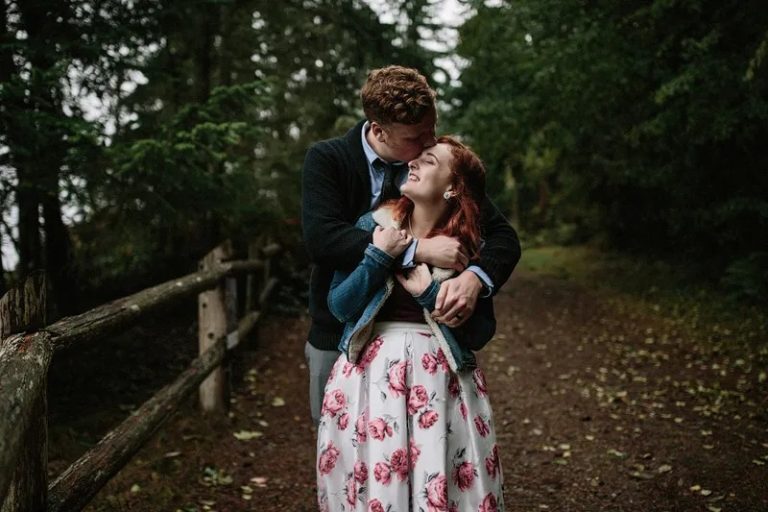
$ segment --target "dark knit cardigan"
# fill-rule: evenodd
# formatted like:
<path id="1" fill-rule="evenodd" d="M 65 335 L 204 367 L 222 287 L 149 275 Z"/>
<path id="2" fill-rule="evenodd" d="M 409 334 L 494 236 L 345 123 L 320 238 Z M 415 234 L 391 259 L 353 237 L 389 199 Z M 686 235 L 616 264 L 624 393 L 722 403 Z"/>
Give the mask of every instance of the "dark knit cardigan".
<path id="1" fill-rule="evenodd" d="M 322 350 L 336 350 L 341 338 L 343 327 L 328 310 L 327 300 L 331 281 L 335 270 L 347 270 L 356 266 L 360 261 L 368 244 L 372 242 L 372 234 L 353 227 L 358 218 L 370 209 L 371 187 L 367 160 L 362 147 L 361 135 L 363 120 L 341 137 L 315 143 L 307 150 L 302 175 L 302 227 L 305 246 L 314 265 L 310 277 L 309 310 L 312 320 L 308 340 L 315 347 Z M 481 230 L 485 245 L 481 251 L 478 265 L 493 280 L 495 293 L 507 281 L 520 257 L 520 246 L 516 232 L 487 197 L 481 208 Z"/>

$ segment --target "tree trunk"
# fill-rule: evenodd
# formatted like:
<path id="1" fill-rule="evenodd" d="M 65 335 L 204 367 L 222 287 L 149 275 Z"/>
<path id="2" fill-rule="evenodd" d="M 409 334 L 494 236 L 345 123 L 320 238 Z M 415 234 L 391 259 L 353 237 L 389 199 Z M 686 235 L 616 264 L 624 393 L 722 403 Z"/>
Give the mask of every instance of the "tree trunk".
<path id="1" fill-rule="evenodd" d="M 59 194 L 59 173 L 67 150 L 64 128 L 66 121 L 61 104 L 61 91 L 57 79 L 49 76 L 57 64 L 58 55 L 53 50 L 62 27 L 55 21 L 58 16 L 68 19 L 66 2 L 21 2 L 20 7 L 22 23 L 27 32 L 28 57 L 33 69 L 38 70 L 29 81 L 30 101 L 27 107 L 38 123 L 30 126 L 32 132 L 22 141 L 26 146 L 28 157 L 24 170 L 28 175 L 28 182 L 31 186 L 26 222 L 27 247 L 22 243 L 23 249 L 36 252 L 27 255 L 27 270 L 30 262 L 34 260 L 34 268 L 39 268 L 41 263 L 47 271 L 55 310 L 50 313 L 53 318 L 63 311 L 68 312 L 77 305 L 71 298 L 77 283 L 71 273 L 73 267 L 73 250 L 68 231 L 62 221 Z M 44 220 L 45 244 L 43 248 L 39 219 L 41 206 Z M 32 204 L 35 209 L 34 222 L 32 218 Z"/>
<path id="2" fill-rule="evenodd" d="M 78 286 L 75 267 L 74 250 L 67 226 L 63 223 L 58 195 L 48 194 L 43 204 L 45 239 L 45 251 L 46 273 L 49 277 L 52 293 L 52 304 L 56 307 L 50 314 L 54 318 L 75 313 L 78 305 Z"/>

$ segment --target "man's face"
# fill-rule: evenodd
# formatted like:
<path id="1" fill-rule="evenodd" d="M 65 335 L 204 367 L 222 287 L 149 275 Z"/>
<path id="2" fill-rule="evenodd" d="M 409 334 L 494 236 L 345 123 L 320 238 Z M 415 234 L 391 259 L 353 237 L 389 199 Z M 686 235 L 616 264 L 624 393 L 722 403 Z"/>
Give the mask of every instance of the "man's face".
<path id="1" fill-rule="evenodd" d="M 392 123 L 380 126 L 380 141 L 386 150 L 387 154 L 382 156 L 391 161 L 402 161 L 407 162 L 417 157 L 425 148 L 433 146 L 436 142 L 435 135 L 436 113 L 432 111 L 427 113 L 420 123 L 410 125 L 398 123 Z"/>

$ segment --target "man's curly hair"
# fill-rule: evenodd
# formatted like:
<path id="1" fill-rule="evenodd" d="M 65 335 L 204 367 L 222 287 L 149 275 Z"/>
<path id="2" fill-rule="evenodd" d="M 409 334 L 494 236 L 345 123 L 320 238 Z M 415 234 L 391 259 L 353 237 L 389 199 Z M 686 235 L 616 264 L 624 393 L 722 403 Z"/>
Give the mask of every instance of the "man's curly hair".
<path id="1" fill-rule="evenodd" d="M 411 125 L 421 122 L 425 115 L 435 108 L 435 101 L 436 93 L 429 85 L 425 77 L 415 69 L 392 65 L 370 71 L 361 91 L 361 97 L 364 111 L 367 119 L 385 125 L 393 122 Z"/>

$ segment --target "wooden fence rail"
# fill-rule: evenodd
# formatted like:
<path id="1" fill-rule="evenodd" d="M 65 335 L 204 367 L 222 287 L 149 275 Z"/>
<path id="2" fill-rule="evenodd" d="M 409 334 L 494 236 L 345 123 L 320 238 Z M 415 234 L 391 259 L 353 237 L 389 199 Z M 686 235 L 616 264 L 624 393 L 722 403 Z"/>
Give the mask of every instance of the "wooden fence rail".
<path id="1" fill-rule="evenodd" d="M 256 250 L 249 249 L 249 260 L 231 261 L 231 246 L 226 242 L 214 250 L 202 261 L 200 271 L 153 287 L 95 308 L 82 314 L 65 318 L 45 327 L 45 283 L 41 275 L 33 276 L 21 290 L 10 292 L 0 300 L 0 441 L 0 512 L 76 511 L 82 509 L 96 494 L 131 458 L 182 402 L 197 388 L 204 411 L 223 410 L 228 401 L 221 378 L 212 380 L 210 375 L 221 371 L 227 350 L 236 346 L 261 318 L 269 296 L 278 281 L 270 273 L 269 259 L 280 251 L 279 247 L 272 243 L 258 251 L 260 258 L 254 258 Z M 128 327 L 152 311 L 187 297 L 199 295 L 199 337 L 207 343 L 201 345 L 200 356 L 170 384 L 164 387 L 61 474 L 48 488 L 47 480 L 47 423 L 46 385 L 48 369 L 53 352 L 85 342 L 94 342 L 119 329 Z M 238 321 L 235 276 L 248 275 L 248 285 L 245 316 Z M 253 305 L 252 273 L 263 272 L 262 286 L 257 296 L 260 310 L 250 310 Z"/>

